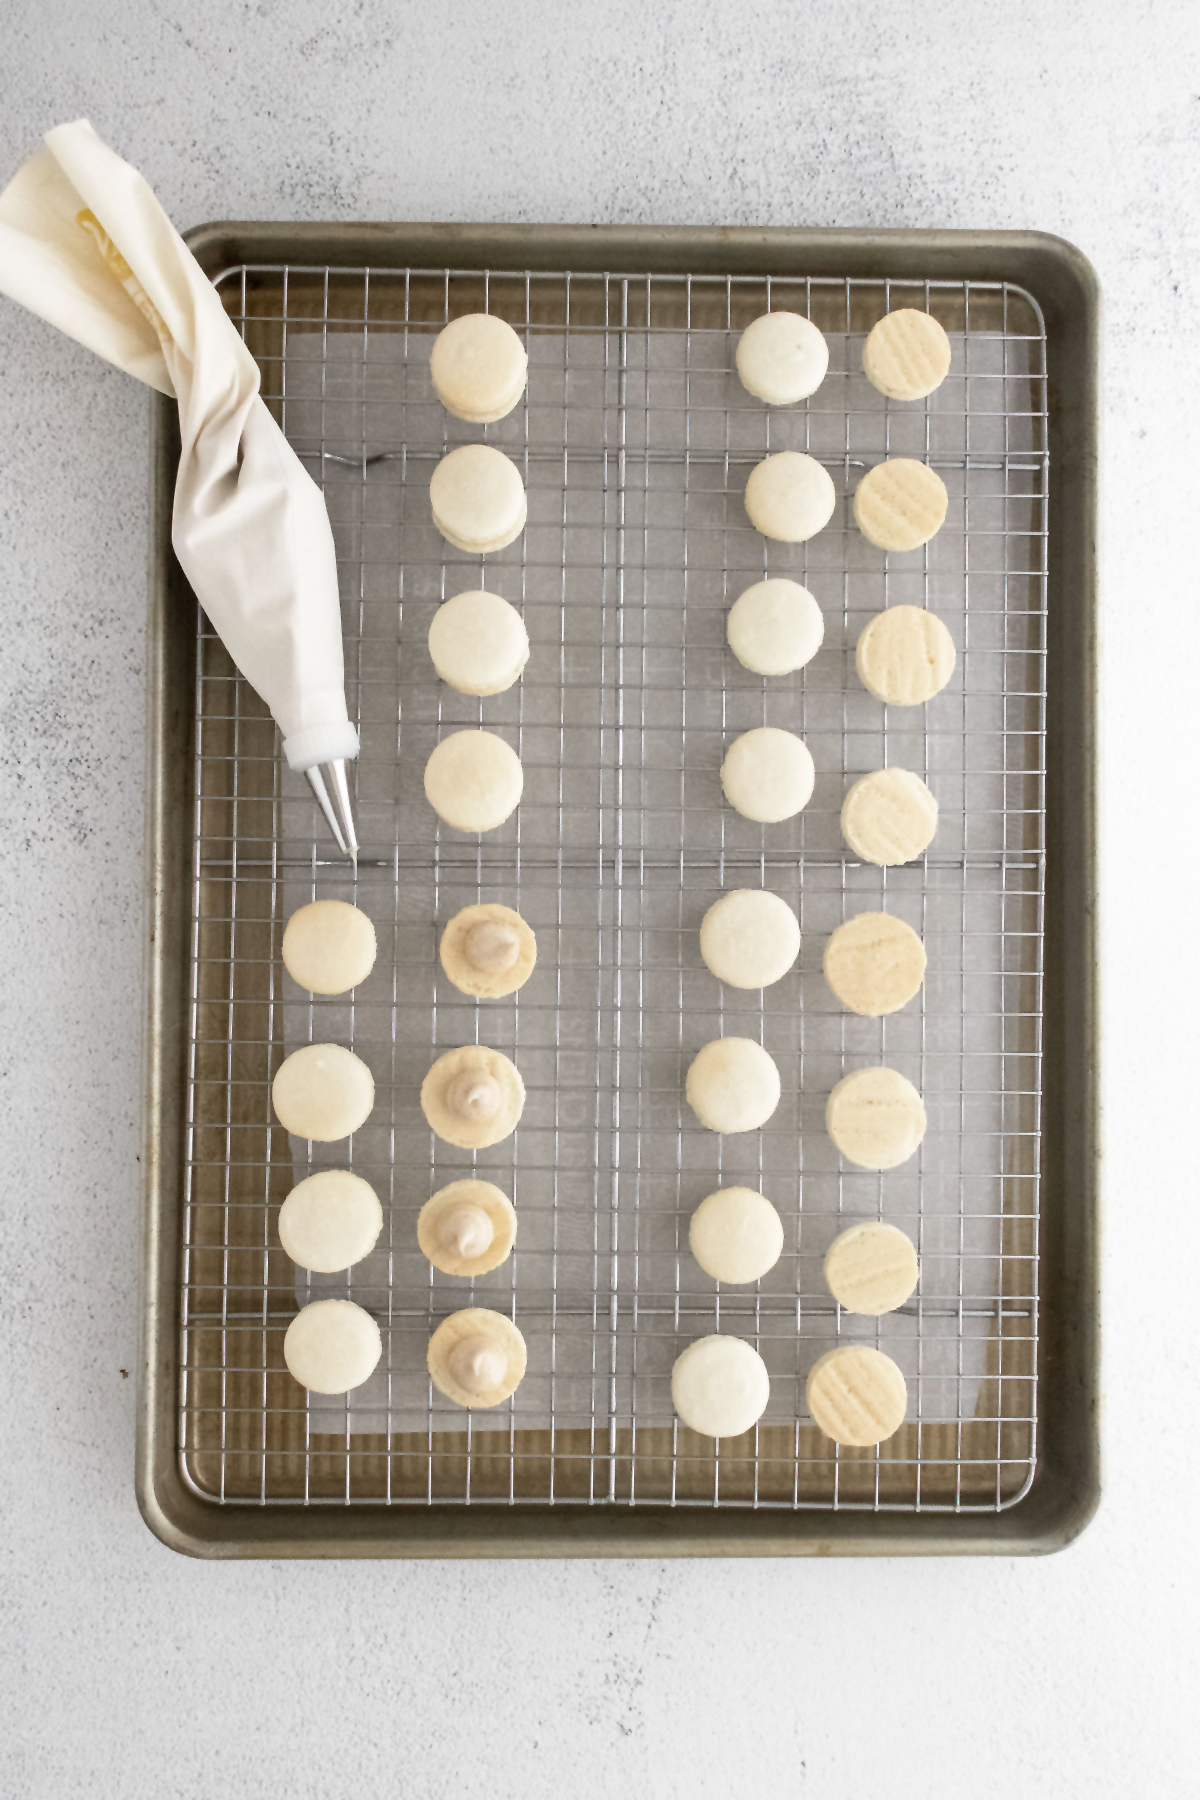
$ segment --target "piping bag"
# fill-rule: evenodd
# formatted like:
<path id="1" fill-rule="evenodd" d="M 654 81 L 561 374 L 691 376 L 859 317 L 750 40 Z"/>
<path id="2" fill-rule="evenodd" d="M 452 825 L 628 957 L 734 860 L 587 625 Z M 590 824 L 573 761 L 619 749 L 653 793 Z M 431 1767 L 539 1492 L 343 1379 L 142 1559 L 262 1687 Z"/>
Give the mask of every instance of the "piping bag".
<path id="1" fill-rule="evenodd" d="M 323 497 L 261 400 L 259 370 L 213 288 L 140 174 L 111 150 L 84 120 L 48 131 L 45 149 L 26 163 L 0 197 L 0 290 L 128 373 L 177 401 L 182 446 L 172 514 L 172 546 L 197 598 L 238 668 L 270 708 L 283 736 L 283 752 L 291 769 L 305 773 L 342 853 L 358 857 L 344 761 L 358 755 L 358 734 L 347 713 L 335 549 Z"/>

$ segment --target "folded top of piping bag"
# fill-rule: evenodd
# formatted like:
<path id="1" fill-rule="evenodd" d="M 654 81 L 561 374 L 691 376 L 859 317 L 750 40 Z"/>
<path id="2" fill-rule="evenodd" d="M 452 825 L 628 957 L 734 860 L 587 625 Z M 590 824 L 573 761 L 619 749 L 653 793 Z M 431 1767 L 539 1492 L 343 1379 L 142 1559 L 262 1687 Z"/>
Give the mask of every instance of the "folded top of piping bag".
<path id="1" fill-rule="evenodd" d="M 0 197 L 0 289 L 133 376 L 178 400 L 182 450 L 173 505 L 172 540 L 177 557 L 209 619 L 244 676 L 265 700 L 283 733 L 285 756 L 295 770 L 358 754 L 358 736 L 347 715 L 335 551 L 324 500 L 259 397 L 259 371 L 211 285 L 140 174 L 105 145 L 85 120 L 46 133 L 46 149 L 26 163 Z"/>

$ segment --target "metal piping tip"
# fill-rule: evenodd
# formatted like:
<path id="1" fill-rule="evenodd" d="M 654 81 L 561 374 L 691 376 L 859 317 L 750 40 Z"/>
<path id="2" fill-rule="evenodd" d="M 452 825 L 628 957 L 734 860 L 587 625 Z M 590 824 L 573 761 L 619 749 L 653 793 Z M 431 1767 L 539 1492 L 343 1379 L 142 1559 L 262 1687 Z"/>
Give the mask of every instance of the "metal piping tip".
<path id="1" fill-rule="evenodd" d="M 355 831 L 344 760 L 339 758 L 308 768 L 306 774 L 313 793 L 340 851 L 356 863 L 359 848 Z"/>

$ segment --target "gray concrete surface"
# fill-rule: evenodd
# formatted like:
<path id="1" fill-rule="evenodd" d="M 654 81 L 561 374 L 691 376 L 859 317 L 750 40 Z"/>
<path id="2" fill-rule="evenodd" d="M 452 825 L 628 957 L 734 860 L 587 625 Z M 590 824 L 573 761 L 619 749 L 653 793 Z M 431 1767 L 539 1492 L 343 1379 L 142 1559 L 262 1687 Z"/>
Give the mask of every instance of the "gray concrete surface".
<path id="1" fill-rule="evenodd" d="M 50 125 L 83 114 L 149 177 L 174 218 L 700 221 L 1036 227 L 1074 239 L 1097 264 L 1106 302 L 1104 835 L 1107 1065 L 1107 1499 L 1078 1545 L 1047 1562 L 207 1566 L 174 1557 L 145 1532 L 131 1493 L 136 1286 L 141 823 L 148 398 L 12 304 L 0 304 L 1 1061 L 0 1065 L 0 1792 L 27 1800 L 54 1797 L 610 1795 L 990 1796 L 1185 1794 L 1195 1778 L 1197 1395 L 1196 969 L 1195 716 L 1200 12 L 1191 1 L 919 0 L 447 4 L 131 0 L 82 8 L 57 0 L 9 0 L 1 42 L 0 172 L 7 176 Z"/>

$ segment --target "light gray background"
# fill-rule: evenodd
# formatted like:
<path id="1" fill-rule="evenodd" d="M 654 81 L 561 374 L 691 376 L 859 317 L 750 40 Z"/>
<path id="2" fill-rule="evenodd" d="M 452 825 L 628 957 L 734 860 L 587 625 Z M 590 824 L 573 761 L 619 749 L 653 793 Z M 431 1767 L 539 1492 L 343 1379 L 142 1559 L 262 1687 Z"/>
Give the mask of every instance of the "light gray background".
<path id="1" fill-rule="evenodd" d="M 0 1119 L 0 1790 L 6 1796 L 194 1796 L 792 1794 L 815 1797 L 1184 1794 L 1195 1774 L 1197 1357 L 1191 1311 L 1197 1266 L 1195 813 L 1196 586 L 1200 11 L 1191 0 L 826 1 L 393 3 L 9 0 L 1 49 L 0 174 L 6 179 L 48 126 L 82 115 L 146 174 L 181 227 L 210 218 L 569 220 L 1037 227 L 1072 238 L 1096 263 L 1106 300 L 1104 503 L 1104 857 L 1107 1066 L 1107 1498 L 1078 1545 L 1048 1562 L 211 1565 L 174 1557 L 139 1522 L 132 1493 L 136 1258 L 148 404 L 146 393 L 8 303 L 0 304 L 0 601 L 3 605 Z"/>

